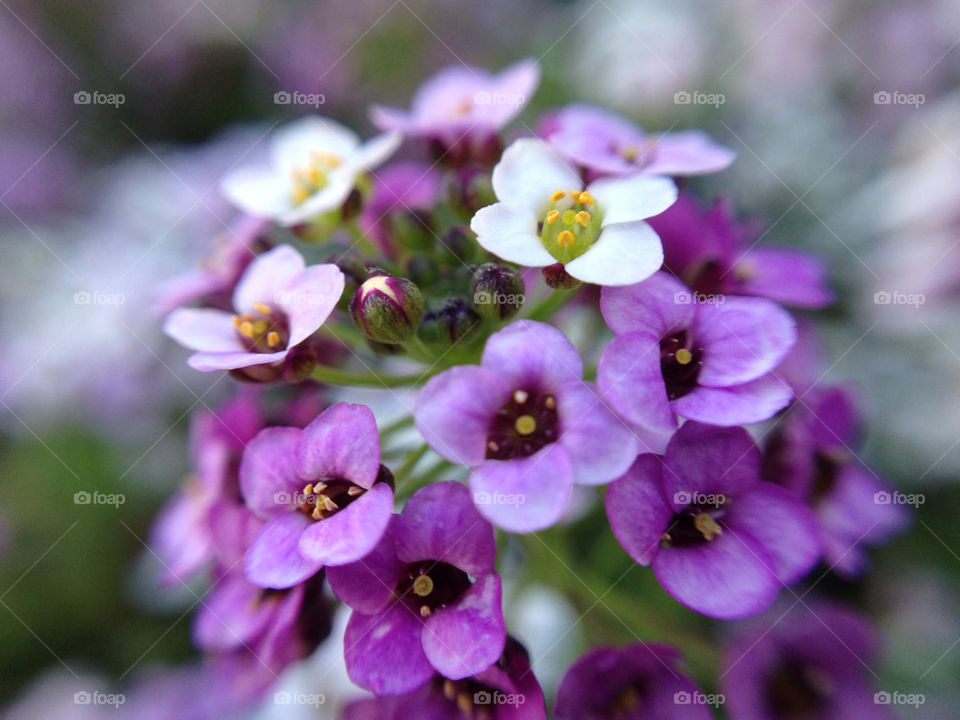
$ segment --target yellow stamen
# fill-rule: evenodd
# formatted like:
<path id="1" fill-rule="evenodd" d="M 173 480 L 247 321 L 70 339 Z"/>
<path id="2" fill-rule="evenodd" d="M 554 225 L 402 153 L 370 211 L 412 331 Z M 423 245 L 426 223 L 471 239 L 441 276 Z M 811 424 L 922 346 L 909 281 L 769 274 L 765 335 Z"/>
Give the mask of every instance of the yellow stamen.
<path id="1" fill-rule="evenodd" d="M 239 333 L 246 338 L 251 339 L 254 337 L 254 325 L 249 321 L 242 321 L 238 328 Z"/>
<path id="2" fill-rule="evenodd" d="M 557 238 L 557 244 L 562 247 L 568 247 L 574 245 L 575 239 L 573 233 L 568 230 L 565 230 L 560 232 Z"/>
<path id="3" fill-rule="evenodd" d="M 420 607 L 419 614 L 424 618 L 428 617 L 433 613 L 429 606 L 424 605 Z"/>
<path id="4" fill-rule="evenodd" d="M 574 202 L 580 202 L 580 196 L 582 191 L 571 189 L 569 193 L 570 198 L 574 200 Z"/>
<path id="5" fill-rule="evenodd" d="M 236 329 L 239 329 L 243 321 L 242 320 L 240 316 L 236 315 L 235 314 L 232 318 L 232 320 L 233 324 Z"/>
<path id="6" fill-rule="evenodd" d="M 339 506 L 332 500 L 326 496 L 322 496 L 324 508 L 329 512 L 333 512 L 339 509 Z"/>
<path id="7" fill-rule="evenodd" d="M 256 302 L 252 304 L 255 309 L 262 314 L 267 315 L 271 314 L 271 309 L 267 304 Z"/>
<path id="8" fill-rule="evenodd" d="M 293 192 L 294 204 L 300 204 L 306 201 L 310 194 L 308 190 L 302 185 L 298 185 L 294 187 Z"/>
<path id="9" fill-rule="evenodd" d="M 591 206 L 595 204 L 595 201 L 593 197 L 589 192 L 584 191 L 579 194 L 579 202 L 584 205 L 588 205 Z"/>
<path id="10" fill-rule="evenodd" d="M 489 441 L 487 445 L 488 449 L 492 452 L 496 452 L 499 450 L 499 446 L 496 442 L 492 441 Z"/>
<path id="11" fill-rule="evenodd" d="M 563 213 L 562 218 L 564 225 L 572 225 L 576 220 L 577 214 L 573 209 L 568 209 Z"/>
<path id="12" fill-rule="evenodd" d="M 364 492 L 364 489 L 358 486 L 352 486 L 347 490 L 347 494 L 352 497 L 356 497 Z"/>
<path id="13" fill-rule="evenodd" d="M 446 679 L 443 684 L 443 692 L 446 698 L 452 700 L 456 697 L 457 688 L 453 681 Z"/>
<path id="14" fill-rule="evenodd" d="M 527 392 L 523 390 L 518 390 L 513 393 L 513 399 L 516 403 L 521 405 L 525 403 L 529 397 Z"/>
<path id="15" fill-rule="evenodd" d="M 590 213 L 586 211 L 580 211 L 575 215 L 575 220 L 584 227 L 588 227 L 592 217 Z"/>
<path id="16" fill-rule="evenodd" d="M 722 527 L 707 513 L 699 513 L 694 519 L 694 525 L 698 532 L 703 536 L 705 540 L 710 541 L 715 537 L 722 534 Z"/>
<path id="17" fill-rule="evenodd" d="M 565 197 L 566 193 L 562 190 L 558 189 L 551 194 L 550 198 L 551 202 L 556 202 Z"/>
<path id="18" fill-rule="evenodd" d="M 280 343 L 280 337 L 278 333 L 274 331 L 270 331 L 267 336 L 267 342 L 270 347 L 274 347 Z"/>
<path id="19" fill-rule="evenodd" d="M 431 594 L 434 589 L 434 583 L 432 579 L 429 575 L 420 575 L 415 580 L 413 584 L 413 592 L 420 597 L 425 597 Z"/>
<path id="20" fill-rule="evenodd" d="M 675 354 L 675 358 L 678 363 L 682 365 L 687 365 L 692 361 L 693 357 L 691 351 L 685 348 L 679 348 Z"/>
<path id="21" fill-rule="evenodd" d="M 546 221 L 548 224 L 552 224 L 558 220 L 561 214 L 558 210 L 554 209 L 548 212 L 546 216 Z"/>
<path id="22" fill-rule="evenodd" d="M 517 418 L 515 422 L 515 430 L 521 435 L 526 436 L 531 434 L 536 430 L 537 426 L 535 418 L 530 415 L 524 415 Z"/>
<path id="23" fill-rule="evenodd" d="M 556 408 L 556 402 L 554 396 L 549 395 L 544 399 L 544 404 L 546 408 L 551 410 Z"/>
<path id="24" fill-rule="evenodd" d="M 466 717 L 470 717 L 473 713 L 473 699 L 471 695 L 467 693 L 460 693 L 457 697 L 456 703 L 459 711 Z"/>

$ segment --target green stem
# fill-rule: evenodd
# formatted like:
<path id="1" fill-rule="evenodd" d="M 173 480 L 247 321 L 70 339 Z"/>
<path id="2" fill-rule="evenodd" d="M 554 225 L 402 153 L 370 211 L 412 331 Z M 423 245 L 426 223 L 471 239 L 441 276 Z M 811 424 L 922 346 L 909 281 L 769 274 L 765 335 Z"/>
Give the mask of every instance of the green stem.
<path id="1" fill-rule="evenodd" d="M 317 366 L 313 371 L 311 377 L 318 382 L 335 385 L 370 387 L 393 387 L 418 386 L 426 382 L 436 372 L 426 371 L 418 375 L 402 376 L 395 376 L 381 375 L 374 373 L 357 373 L 324 366 Z"/>
<path id="2" fill-rule="evenodd" d="M 397 486 L 404 484 L 414 467 L 424 455 L 428 452 L 429 448 L 428 444 L 424 444 L 407 453 L 403 462 L 394 474 L 395 481 Z"/>
<path id="3" fill-rule="evenodd" d="M 396 420 L 383 427 L 379 432 L 381 439 L 386 438 L 399 431 L 413 425 L 415 419 L 410 415 L 406 415 Z"/>
<path id="4" fill-rule="evenodd" d="M 579 288 L 567 290 L 555 290 L 549 295 L 534 306 L 530 310 L 526 315 L 527 319 L 539 321 L 545 321 L 551 318 L 553 314 L 575 296 Z"/>
<path id="5" fill-rule="evenodd" d="M 404 349 L 411 358 L 427 364 L 433 363 L 433 354 L 430 350 L 415 333 L 410 339 L 403 344 Z"/>

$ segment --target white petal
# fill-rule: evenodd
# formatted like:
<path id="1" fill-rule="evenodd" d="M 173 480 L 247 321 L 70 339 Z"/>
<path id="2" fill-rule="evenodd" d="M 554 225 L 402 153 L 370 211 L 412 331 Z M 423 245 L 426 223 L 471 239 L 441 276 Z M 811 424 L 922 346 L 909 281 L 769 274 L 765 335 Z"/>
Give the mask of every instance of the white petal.
<path id="1" fill-rule="evenodd" d="M 220 189 L 225 198 L 239 209 L 250 215 L 263 218 L 276 219 L 292 208 L 293 189 L 290 178 L 283 176 L 268 168 L 251 168 L 239 168 L 228 174 L 221 183 Z"/>
<path id="2" fill-rule="evenodd" d="M 632 222 L 613 225 L 603 228 L 596 243 L 587 252 L 565 265 L 566 273 L 584 282 L 607 286 L 617 286 L 630 285 L 645 280 L 661 267 L 663 260 L 663 251 L 660 239 L 651 226 L 644 222 Z"/>
<path id="3" fill-rule="evenodd" d="M 356 175 L 351 168 L 339 168 L 327 175 L 327 185 L 320 191 L 310 196 L 302 203 L 288 210 L 276 219 L 279 224 L 286 226 L 291 226 L 305 222 L 316 216 L 341 207 L 354 187 Z"/>
<path id="4" fill-rule="evenodd" d="M 379 166 L 389 158 L 398 148 L 402 141 L 402 135 L 397 132 L 387 132 L 372 138 L 359 147 L 355 153 L 348 160 L 349 164 L 359 170 L 367 170 Z"/>
<path id="5" fill-rule="evenodd" d="M 304 270 L 305 264 L 304 259 L 294 247 L 285 244 L 276 247 L 256 257 L 248 266 L 235 287 L 232 301 L 235 310 L 239 312 L 253 312 L 255 303 L 262 303 L 272 307 L 279 304 L 278 298 L 284 293 L 295 278 Z"/>
<path id="6" fill-rule="evenodd" d="M 475 214 L 471 222 L 471 228 L 477 235 L 478 243 L 487 250 L 505 260 L 529 267 L 540 267 L 555 264 L 556 260 L 544 247 L 537 233 L 537 218 L 531 210 L 500 202 L 481 209 Z"/>
<path id="7" fill-rule="evenodd" d="M 163 322 L 163 331 L 176 342 L 192 350 L 199 350 L 215 352 L 239 351 L 244 349 L 233 326 L 231 314 L 220 310 L 210 309 L 180 308 L 172 312 Z"/>
<path id="8" fill-rule="evenodd" d="M 360 144 L 359 137 L 350 129 L 330 119 L 316 116 L 308 116 L 288 124 L 276 131 L 271 138 L 271 156 L 274 167 L 282 174 L 289 174 L 296 168 L 302 168 L 309 162 L 311 152 L 331 153 L 345 159 L 356 151 Z"/>
<path id="9" fill-rule="evenodd" d="M 633 175 L 619 178 L 605 178 L 594 181 L 587 189 L 594 197 L 603 213 L 603 226 L 642 220 L 657 215 L 673 205 L 677 198 L 678 191 L 674 182 L 668 178 Z"/>
<path id="10" fill-rule="evenodd" d="M 500 161 L 493 170 L 492 183 L 497 198 L 512 205 L 527 208 L 538 214 L 549 201 L 549 196 L 557 190 L 582 189 L 582 181 L 574 169 L 564 161 L 543 141 L 531 138 L 523 138 L 512 143 L 504 152 Z"/>

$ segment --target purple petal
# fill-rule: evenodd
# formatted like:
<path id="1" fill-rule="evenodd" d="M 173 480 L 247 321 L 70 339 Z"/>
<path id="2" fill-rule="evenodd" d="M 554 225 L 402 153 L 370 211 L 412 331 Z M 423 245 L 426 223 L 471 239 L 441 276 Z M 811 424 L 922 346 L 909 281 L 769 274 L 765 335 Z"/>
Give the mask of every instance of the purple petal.
<path id="1" fill-rule="evenodd" d="M 289 510 L 296 505 L 296 494 L 302 491 L 305 483 L 295 468 L 294 459 L 297 447 L 301 440 L 302 432 L 299 428 L 271 427 L 261 431 L 247 445 L 242 457 L 239 469 L 240 490 L 248 507 L 262 516 L 269 517 Z"/>
<path id="2" fill-rule="evenodd" d="M 597 381 L 605 401 L 623 417 L 646 430 L 661 433 L 671 433 L 676 427 L 677 421 L 668 399 L 661 368 L 661 353 L 659 339 L 646 332 L 631 332 L 614 338 L 603 351 L 599 364 Z"/>
<path id="3" fill-rule="evenodd" d="M 373 413 L 366 406 L 343 403 L 337 403 L 320 414 L 305 428 L 296 453 L 296 467 L 302 477 L 313 480 L 330 479 L 347 480 L 367 489 L 372 487 L 378 475 L 380 464 L 380 445 L 378 431 Z"/>
<path id="4" fill-rule="evenodd" d="M 491 574 L 478 580 L 454 605 L 438 610 L 427 619 L 422 634 L 423 650 L 431 664 L 446 678 L 457 680 L 479 673 L 497 661 L 503 652 L 506 639 L 506 631 L 501 606 L 501 583 L 498 575 Z"/>
<path id="5" fill-rule="evenodd" d="M 486 453 L 486 443 L 493 417 L 509 398 L 510 390 L 494 372 L 478 366 L 465 365 L 453 368 L 431 379 L 420 391 L 417 397 L 414 413 L 416 427 L 433 450 L 452 462 L 472 467 L 482 463 Z"/>
<path id="6" fill-rule="evenodd" d="M 662 488 L 662 459 L 653 455 L 640 455 L 625 475 L 610 484 L 605 494 L 605 505 L 612 532 L 626 552 L 640 565 L 650 565 L 657 551 L 662 534 L 668 528 L 674 512 L 665 498 Z"/>
<path id="7" fill-rule="evenodd" d="M 793 391 L 788 384 L 771 373 L 748 383 L 722 388 L 715 388 L 700 386 L 687 395 L 675 400 L 671 404 L 674 410 L 683 417 L 720 426 L 732 426 L 756 423 L 769 419 L 788 404 L 793 396 Z"/>
<path id="8" fill-rule="evenodd" d="M 287 356 L 287 350 L 270 353 L 238 352 L 199 352 L 188 358 L 188 365 L 196 370 L 206 372 L 213 371 L 237 369 L 262 365 L 268 365 L 282 361 Z"/>
<path id="9" fill-rule="evenodd" d="M 276 303 L 276 298 L 284 292 L 304 269 L 305 265 L 302 256 L 291 245 L 280 245 L 256 257 L 248 266 L 236 286 L 233 296 L 233 307 L 239 312 L 254 312 L 254 303 L 263 303 L 271 306 Z"/>
<path id="10" fill-rule="evenodd" d="M 326 519 L 313 522 L 303 533 L 299 542 L 299 551 L 304 557 L 324 565 L 341 565 L 357 561 L 367 555 L 381 539 L 392 515 L 393 507 L 393 491 L 387 483 L 379 483 L 345 508 Z"/>
<path id="11" fill-rule="evenodd" d="M 181 308 L 173 311 L 164 321 L 163 331 L 176 342 L 190 349 L 208 352 L 235 352 L 244 350 L 233 324 L 231 314 L 220 310 L 208 309 Z"/>
<path id="12" fill-rule="evenodd" d="M 601 310 L 608 326 L 616 334 L 638 331 L 644 331 L 660 339 L 671 334 L 691 327 L 695 312 L 691 291 L 682 283 L 665 272 L 657 272 L 643 282 L 626 287 L 604 287 L 601 293 Z"/>
<path id="13" fill-rule="evenodd" d="M 690 504 L 688 497 L 695 493 L 710 494 L 720 493 L 737 495 L 751 489 L 759 483 L 760 473 L 760 453 L 752 437 L 742 428 L 730 428 L 714 427 L 694 422 L 687 422 L 675 434 L 668 445 L 664 460 L 663 486 L 667 498 L 678 511 Z"/>
<path id="14" fill-rule="evenodd" d="M 693 324 L 692 333 L 696 343 L 704 348 L 704 363 L 698 378 L 699 384 L 714 387 L 726 387 L 751 381 L 773 370 L 787 354 L 796 341 L 796 323 L 790 314 L 777 304 L 761 298 L 745 298 L 725 296 L 722 303 L 700 305 Z"/>
<path id="15" fill-rule="evenodd" d="M 337 304 L 344 290 L 344 275 L 335 264 L 323 264 L 307 267 L 281 292 L 273 300 L 286 314 L 289 326 L 289 347 L 295 346 L 313 334 L 325 321 Z"/>
<path id="16" fill-rule="evenodd" d="M 835 449 L 846 451 L 849 446 L 856 444 L 859 427 L 859 415 L 849 391 L 841 386 L 821 391 L 813 391 L 805 403 L 815 414 L 811 419 L 811 428 L 817 448 L 821 450 Z"/>
<path id="17" fill-rule="evenodd" d="M 548 324 L 529 320 L 519 320 L 490 336 L 483 351 L 482 360 L 483 367 L 499 375 L 511 391 L 518 389 L 532 391 L 550 392 L 563 382 L 582 379 L 583 368 L 581 358 L 575 347 L 561 331 Z"/>
<path id="18" fill-rule="evenodd" d="M 345 565 L 328 567 L 325 573 L 333 592 L 340 600 L 358 612 L 367 613 L 376 613 L 383 609 L 391 599 L 397 582 L 406 564 L 397 559 L 395 542 L 397 518 L 395 514 L 385 531 L 380 541 L 368 555 L 356 562 Z"/>
<path id="19" fill-rule="evenodd" d="M 680 548 L 663 547 L 655 554 L 652 566 L 655 575 L 666 591 L 684 605 L 701 614 L 720 619 L 740 618 L 759 613 L 771 605 L 775 599 L 780 585 L 770 569 L 773 565 L 773 560 L 760 544 L 749 536 L 737 535 L 728 530 L 722 535 L 702 544 Z"/>
<path id="20" fill-rule="evenodd" d="M 149 548 L 159 557 L 162 567 L 161 581 L 165 586 L 184 582 L 212 558 L 213 546 L 208 521 L 215 497 L 192 488 L 179 492 L 167 501 L 154 520 L 150 532 Z"/>
<path id="21" fill-rule="evenodd" d="M 569 503 L 572 492 L 574 471 L 568 454 L 561 446 L 553 442 L 531 456 L 503 461 L 490 459 L 471 471 L 469 480 L 475 504 L 482 515 L 499 527 L 512 532 L 534 532 L 550 526 L 559 520 Z"/>
<path id="22" fill-rule="evenodd" d="M 604 403 L 595 386 L 590 383 L 576 381 L 565 384 L 558 390 L 556 398 L 562 433 L 558 441 L 566 450 L 573 466 L 575 483 L 585 485 L 603 484 L 623 474 L 636 458 L 639 444 L 635 434 Z"/>
<path id="23" fill-rule="evenodd" d="M 244 571 L 247 579 L 257 587 L 282 589 L 294 586 L 312 576 L 321 569 L 322 564 L 304 558 L 299 552 L 298 548 L 300 537 L 311 520 L 300 512 L 292 511 L 273 518 L 264 525 L 245 557 Z"/>
<path id="24" fill-rule="evenodd" d="M 740 283 L 739 292 L 765 297 L 785 304 L 807 309 L 819 309 L 832 303 L 835 297 L 829 287 L 827 267 L 820 258 L 810 254 L 786 248 L 770 247 L 758 247 L 745 254 L 737 267 L 747 270 L 747 279 Z"/>
<path id="25" fill-rule="evenodd" d="M 353 682 L 379 695 L 399 695 L 413 691 L 422 685 L 434 675 L 435 671 L 425 655 L 421 640 L 423 621 L 400 601 L 389 605 L 380 612 L 368 615 L 354 611 L 348 622 L 344 638 L 344 652 L 348 675 Z"/>
<path id="26" fill-rule="evenodd" d="M 220 579 L 203 600 L 192 625 L 192 637 L 195 644 L 206 652 L 226 651 L 249 643 L 264 630 L 273 617 L 280 599 L 279 595 L 264 595 L 262 589 L 248 583 L 241 574 L 228 574 Z"/>
<path id="27" fill-rule="evenodd" d="M 782 583 L 791 584 L 802 578 L 812 568 L 819 558 L 820 548 L 817 519 L 813 512 L 789 491 L 769 483 L 761 482 L 733 502 L 725 521 L 736 530 L 743 529 L 763 544 L 774 562 L 771 569 Z"/>
<path id="28" fill-rule="evenodd" d="M 644 168 L 644 173 L 674 176 L 686 176 L 717 172 L 730 166 L 736 157 L 736 152 L 714 142 L 708 135 L 699 131 L 682 131 L 663 134 L 657 140 L 655 155 L 651 163 Z"/>
<path id="29" fill-rule="evenodd" d="M 402 562 L 409 563 L 430 560 L 447 562 L 474 576 L 483 575 L 492 572 L 496 555 L 496 546 L 493 528 L 477 511 L 465 486 L 451 481 L 431 484 L 415 492 L 408 501 L 396 522 L 396 555 Z"/>

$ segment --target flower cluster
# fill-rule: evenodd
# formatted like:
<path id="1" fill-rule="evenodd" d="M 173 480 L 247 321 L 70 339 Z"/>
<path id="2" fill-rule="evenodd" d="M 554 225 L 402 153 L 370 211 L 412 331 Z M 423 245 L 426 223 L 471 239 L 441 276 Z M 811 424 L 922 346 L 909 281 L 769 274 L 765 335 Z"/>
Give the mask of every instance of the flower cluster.
<path id="1" fill-rule="evenodd" d="M 647 566 L 666 593 L 694 613 L 724 621 L 761 615 L 823 562 L 828 570 L 853 578 L 868 566 L 867 547 L 885 540 L 905 524 L 903 507 L 873 501 L 887 487 L 856 456 L 857 415 L 849 388 L 819 386 L 820 362 L 808 350 L 809 329 L 786 306 L 814 311 L 832 302 L 825 263 L 798 250 L 758 245 L 727 199 L 707 207 L 676 179 L 725 170 L 735 154 L 698 130 L 651 133 L 602 108 L 576 104 L 548 111 L 531 126 L 509 127 L 537 90 L 539 67 L 525 60 L 495 75 L 473 67 L 446 69 L 418 90 L 409 110 L 374 106 L 371 119 L 385 133 L 366 141 L 330 118 L 305 117 L 274 133 L 270 167 L 237 169 L 223 180 L 223 193 L 245 216 L 241 231 L 210 271 L 178 285 L 164 327 L 169 336 L 194 352 L 186 361 L 197 371 L 231 373 L 237 397 L 192 419 L 192 475 L 155 521 L 152 543 L 168 586 L 207 573 L 213 588 L 194 621 L 194 639 L 230 707 L 260 696 L 284 667 L 310 654 L 327 635 L 334 603 L 350 608 L 342 655 L 350 680 L 372 694 L 341 708 L 345 718 L 545 718 L 547 706 L 560 718 L 711 717 L 711 705 L 725 704 L 732 718 L 851 717 L 861 711 L 869 686 L 855 661 L 869 631 L 848 611 L 820 605 L 823 626 L 791 622 L 751 642 L 752 626 L 734 634 L 720 692 L 705 695 L 689 676 L 682 652 L 663 642 L 593 647 L 568 669 L 554 698 L 545 698 L 520 627 L 511 627 L 502 551 L 509 546 L 530 549 L 581 521 L 619 541 L 622 567 Z M 350 395 L 352 387 L 372 388 L 413 413 L 387 423 Z M 407 160 L 389 160 L 403 142 L 410 146 Z M 718 689 L 698 662 L 696 679 Z M 523 584 L 514 560 L 511 580 Z"/>

